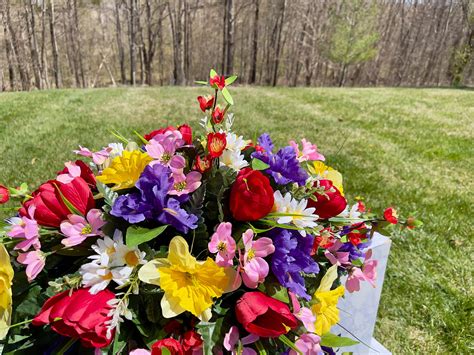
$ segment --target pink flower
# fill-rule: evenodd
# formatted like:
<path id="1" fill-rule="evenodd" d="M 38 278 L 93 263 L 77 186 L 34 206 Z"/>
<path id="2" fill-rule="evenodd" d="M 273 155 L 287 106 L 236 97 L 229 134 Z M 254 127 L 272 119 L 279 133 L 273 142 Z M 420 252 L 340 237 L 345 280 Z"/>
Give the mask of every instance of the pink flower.
<path id="1" fill-rule="evenodd" d="M 27 216 L 10 218 L 9 222 L 12 226 L 9 232 L 7 232 L 7 235 L 12 238 L 23 238 L 24 240 L 20 242 L 16 245 L 14 249 L 20 249 L 23 251 L 27 251 L 32 246 L 36 249 L 40 249 L 39 232 L 39 228 L 37 222 L 34 218 L 34 214 L 36 209 L 35 205 L 32 204 L 28 207 Z"/>
<path id="2" fill-rule="evenodd" d="M 149 143 L 151 144 L 155 143 L 164 144 L 165 142 L 169 142 L 172 143 L 175 148 L 179 148 L 185 145 L 186 143 L 180 131 L 175 129 L 168 129 L 170 130 L 166 130 L 162 133 L 159 133 L 155 135 L 150 139 Z"/>
<path id="3" fill-rule="evenodd" d="M 275 248 L 271 239 L 266 237 L 263 237 L 253 242 L 254 235 L 253 230 L 249 229 L 243 233 L 243 239 L 245 250 L 244 256 L 240 256 L 240 251 L 239 249 L 240 260 L 240 266 L 239 268 L 242 273 L 242 279 L 245 285 L 250 288 L 257 288 L 259 283 L 263 282 L 269 271 L 269 267 L 267 263 L 263 258 L 274 252 Z"/>
<path id="4" fill-rule="evenodd" d="M 176 147 L 174 142 L 170 139 L 166 139 L 160 142 L 153 139 L 146 145 L 145 149 L 150 156 L 156 160 L 149 165 L 153 165 L 158 163 L 171 168 L 178 170 L 184 168 L 185 164 L 185 158 L 179 155 L 175 155 L 176 151 Z"/>
<path id="5" fill-rule="evenodd" d="M 69 247 L 81 244 L 86 239 L 91 236 L 103 235 L 100 229 L 106 222 L 101 219 L 102 214 L 99 209 L 91 209 L 87 214 L 86 218 L 78 215 L 68 215 L 68 220 L 61 223 L 60 227 L 61 231 L 67 238 L 65 238 L 61 241 L 64 246 Z"/>
<path id="6" fill-rule="evenodd" d="M 26 273 L 29 283 L 36 278 L 38 274 L 42 271 L 45 265 L 45 256 L 40 250 L 37 250 L 26 253 L 22 253 L 17 257 L 17 261 L 23 265 L 27 265 L 26 269 Z"/>
<path id="7" fill-rule="evenodd" d="M 324 254 L 329 261 L 330 261 L 332 265 L 336 265 L 344 267 L 351 264 L 349 260 L 349 252 L 340 252 L 338 251 L 341 247 L 343 245 L 341 241 L 337 240 L 333 245 L 329 247 L 325 250 Z"/>
<path id="8" fill-rule="evenodd" d="M 167 194 L 180 196 L 184 194 L 188 194 L 196 190 L 201 184 L 201 178 L 202 176 L 200 172 L 192 171 L 186 175 L 181 172 L 173 174 L 174 183 L 172 189 Z"/>
<path id="9" fill-rule="evenodd" d="M 208 248 L 211 253 L 217 253 L 216 258 L 216 263 L 220 266 L 225 267 L 233 265 L 233 258 L 235 257 L 236 247 L 236 243 L 234 239 L 231 234 L 232 228 L 232 224 L 228 222 L 224 222 L 219 224 L 215 233 L 212 235 L 211 240 L 208 245 Z"/>
<path id="10" fill-rule="evenodd" d="M 237 326 L 232 326 L 229 331 L 225 335 L 223 343 L 225 349 L 230 352 L 234 355 L 238 354 L 247 355 L 257 355 L 256 351 L 251 348 L 245 347 L 241 348 L 242 352 L 237 352 L 238 348 L 239 338 L 242 345 L 248 345 L 254 343 L 259 340 L 259 336 L 252 334 L 240 339 L 239 331 Z"/>
<path id="11" fill-rule="evenodd" d="M 152 353 L 149 350 L 145 349 L 135 349 L 130 352 L 130 355 L 149 355 Z M 102 354 L 101 351 L 100 354 Z"/>
<path id="12" fill-rule="evenodd" d="M 376 268 L 378 264 L 378 260 L 369 260 L 372 255 L 372 250 L 368 250 L 366 254 L 364 263 L 362 268 L 355 267 L 351 269 L 351 270 L 345 284 L 347 290 L 351 293 L 360 290 L 360 282 L 365 280 L 371 284 L 375 289 L 376 272 Z"/>
<path id="13" fill-rule="evenodd" d="M 289 292 L 289 295 L 292 302 L 293 309 L 293 313 L 297 319 L 301 321 L 306 329 L 310 332 L 315 332 L 315 327 L 316 317 L 310 309 L 306 307 L 301 307 L 298 301 L 296 296 L 293 292 Z"/>
<path id="14" fill-rule="evenodd" d="M 292 140 L 289 142 L 291 147 L 293 147 L 297 155 L 297 159 L 301 162 L 306 161 L 310 161 L 319 160 L 324 161 L 325 157 L 317 151 L 317 146 L 315 145 L 303 138 L 301 141 L 302 143 L 302 149 L 300 152 L 298 144 L 294 141 Z"/>
<path id="15" fill-rule="evenodd" d="M 110 147 L 104 148 L 100 151 L 96 152 L 92 152 L 87 148 L 80 146 L 79 145 L 79 150 L 72 151 L 76 154 L 87 157 L 92 158 L 93 162 L 97 165 L 101 165 L 105 163 L 105 162 L 109 157 L 112 150 L 112 148 Z"/>
<path id="16" fill-rule="evenodd" d="M 296 347 L 300 350 L 303 355 L 319 355 L 324 353 L 320 345 L 320 338 L 318 335 L 311 333 L 305 333 L 300 336 L 295 342 Z M 289 355 L 295 355 L 298 353 L 294 350 L 290 350 Z"/>
<path id="17" fill-rule="evenodd" d="M 67 173 L 61 174 L 57 176 L 56 180 L 64 184 L 67 184 L 71 182 L 74 178 L 82 176 L 81 175 L 81 168 L 77 165 L 74 163 L 70 161 L 71 162 L 66 162 L 65 165 L 67 169 Z"/>

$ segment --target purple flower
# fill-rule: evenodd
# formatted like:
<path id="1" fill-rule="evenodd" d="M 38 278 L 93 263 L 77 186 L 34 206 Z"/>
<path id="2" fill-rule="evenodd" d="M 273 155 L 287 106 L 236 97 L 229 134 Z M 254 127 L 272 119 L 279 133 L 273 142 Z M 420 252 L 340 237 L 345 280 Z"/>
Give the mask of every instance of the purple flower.
<path id="1" fill-rule="evenodd" d="M 302 237 L 298 231 L 283 229 L 274 229 L 269 232 L 269 236 L 273 239 L 273 243 L 275 247 L 275 251 L 272 257 L 271 264 L 271 268 L 273 273 L 281 284 L 300 297 L 310 300 L 311 296 L 307 294 L 304 279 L 301 273 L 319 273 L 319 265 L 311 258 L 310 253 L 313 245 L 314 237 L 309 235 Z"/>
<path id="2" fill-rule="evenodd" d="M 364 250 L 363 252 L 362 250 L 366 248 L 370 245 L 370 241 L 369 243 L 361 243 L 357 246 L 354 246 L 351 242 L 347 242 L 342 244 L 342 245 L 338 250 L 338 252 L 348 252 L 349 254 L 349 261 L 352 261 L 356 259 L 363 258 L 364 258 L 365 254 Z"/>
<path id="3" fill-rule="evenodd" d="M 275 154 L 272 152 L 273 148 L 273 144 L 268 134 L 262 134 L 258 140 L 258 144 L 266 150 L 262 152 L 255 151 L 251 156 L 267 163 L 270 167 L 264 171 L 273 177 L 276 183 L 283 185 L 293 182 L 295 182 L 302 186 L 308 178 L 308 174 L 300 165 L 300 163 L 297 158 L 296 152 L 293 147 L 289 146 L 282 148 Z"/>
<path id="4" fill-rule="evenodd" d="M 181 232 L 186 233 L 191 229 L 195 229 L 198 218 L 182 209 L 180 203 L 177 199 L 168 197 L 168 193 L 173 185 L 172 171 L 169 168 L 159 164 L 145 167 L 136 185 L 138 192 L 118 197 L 111 210 L 111 214 L 117 217 L 122 217 L 130 223 L 138 223 L 147 220 L 152 220 L 171 225 Z M 186 200 L 184 194 L 182 200 Z"/>

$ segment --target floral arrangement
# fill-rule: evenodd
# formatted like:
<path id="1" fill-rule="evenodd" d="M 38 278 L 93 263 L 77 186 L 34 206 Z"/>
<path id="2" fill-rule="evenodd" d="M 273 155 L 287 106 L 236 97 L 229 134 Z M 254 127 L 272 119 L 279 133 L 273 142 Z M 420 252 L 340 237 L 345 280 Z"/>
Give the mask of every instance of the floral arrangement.
<path id="1" fill-rule="evenodd" d="M 370 212 L 361 200 L 350 206 L 345 199 L 341 174 L 324 163 L 325 158 L 312 143 L 304 139 L 279 149 L 275 148 L 269 134 L 264 133 L 254 142 L 232 132 L 233 114 L 228 112 L 234 101 L 228 89 L 237 76 L 224 78 L 211 69 L 210 81 L 202 82 L 213 90 L 213 96 L 198 96 L 200 108 L 206 115 L 202 121 L 204 135 L 196 135 L 188 125 L 164 128 L 129 139 L 114 131 L 119 141 L 95 152 L 81 146 L 75 153 L 85 159 L 67 163 L 57 176 L 30 193 L 26 184 L 16 188 L 0 187 L 0 201 L 16 200 L 21 203 L 14 216 L 5 221 L 0 232 L 0 331 L 4 354 L 30 350 L 46 353 L 220 354 L 309 354 L 332 353 L 332 347 L 356 344 L 354 340 L 330 333 L 331 327 L 339 321 L 338 301 L 345 293 L 359 290 L 361 282 L 375 283 L 377 261 L 371 258 L 370 243 L 374 232 L 382 232 L 391 224 L 412 228 L 420 223 L 412 217 L 401 221 L 393 208 L 386 209 L 380 218 Z M 223 100 L 225 107 L 217 105 L 218 99 Z"/>

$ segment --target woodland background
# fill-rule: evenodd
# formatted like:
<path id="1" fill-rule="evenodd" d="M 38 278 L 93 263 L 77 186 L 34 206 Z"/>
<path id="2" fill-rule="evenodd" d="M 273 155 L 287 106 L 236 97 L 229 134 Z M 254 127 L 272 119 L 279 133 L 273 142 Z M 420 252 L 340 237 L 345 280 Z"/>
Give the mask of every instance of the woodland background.
<path id="1" fill-rule="evenodd" d="M 474 86 L 474 1 L 467 0 L 245 0 L 0 0 L 0 91 L 77 87 L 81 88 L 126 85 L 188 85 L 207 78 L 210 66 L 226 75 L 238 74 L 240 84 L 306 86 Z"/>

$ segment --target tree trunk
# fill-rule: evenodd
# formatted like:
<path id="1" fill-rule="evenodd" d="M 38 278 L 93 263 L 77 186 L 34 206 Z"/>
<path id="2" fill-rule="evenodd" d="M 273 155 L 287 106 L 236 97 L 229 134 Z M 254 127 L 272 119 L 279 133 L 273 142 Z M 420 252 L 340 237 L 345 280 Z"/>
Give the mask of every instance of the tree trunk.
<path id="1" fill-rule="evenodd" d="M 344 62 L 342 69 L 340 78 L 338 86 L 340 87 L 344 86 L 348 65 L 345 63 Z"/>
<path id="2" fill-rule="evenodd" d="M 120 15 L 120 6 L 121 0 L 115 0 L 115 28 L 116 28 L 115 32 L 117 44 L 118 55 L 120 70 L 120 77 L 122 85 L 126 84 L 126 79 L 125 56 L 125 52 L 123 43 L 122 38 L 122 29 Z"/>
<path id="3" fill-rule="evenodd" d="M 56 89 L 61 87 L 61 75 L 59 63 L 58 45 L 57 45 L 55 25 L 55 19 L 54 0 L 49 0 L 49 6 L 48 8 L 49 18 L 50 36 L 52 52 L 53 60 L 53 71 Z"/>
<path id="4" fill-rule="evenodd" d="M 280 59 L 281 43 L 281 38 L 284 21 L 286 4 L 286 0 L 282 0 L 281 3 L 280 14 L 278 28 L 276 43 L 275 55 L 274 66 L 273 71 L 272 86 L 276 86 L 278 77 L 278 71 Z"/>
<path id="5" fill-rule="evenodd" d="M 4 38 L 5 44 L 6 54 L 8 69 L 9 78 L 10 90 L 13 91 L 15 90 L 15 73 L 13 61 L 11 53 L 11 45 L 8 39 L 8 35 L 7 28 L 4 23 Z"/>
<path id="6" fill-rule="evenodd" d="M 233 4 L 233 0 L 225 0 L 225 14 L 224 19 L 225 23 L 224 30 L 224 38 L 223 61 L 223 75 L 231 75 L 233 71 L 234 44 L 234 23 Z"/>
<path id="7" fill-rule="evenodd" d="M 129 0 L 129 7 L 128 11 L 129 19 L 129 37 L 130 59 L 130 82 L 132 86 L 136 86 L 136 46 L 135 42 L 136 38 L 135 27 L 135 0 Z"/>

